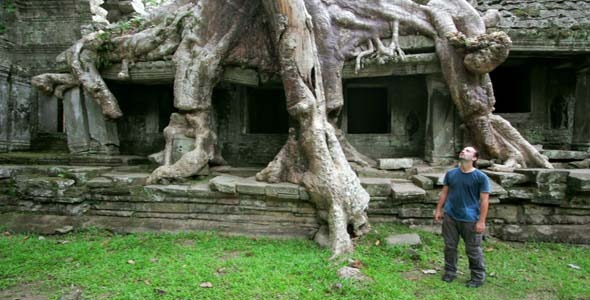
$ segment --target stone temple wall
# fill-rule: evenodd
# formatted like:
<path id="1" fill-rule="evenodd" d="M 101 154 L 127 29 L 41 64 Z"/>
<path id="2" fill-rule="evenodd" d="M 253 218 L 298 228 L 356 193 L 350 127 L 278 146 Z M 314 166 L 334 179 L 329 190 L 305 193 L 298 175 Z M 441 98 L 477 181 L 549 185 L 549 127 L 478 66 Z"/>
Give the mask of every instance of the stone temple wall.
<path id="1" fill-rule="evenodd" d="M 0 225 L 10 230 L 40 232 L 48 235 L 67 227 L 78 229 L 93 227 L 104 228 L 119 232 L 159 231 L 208 230 L 238 234 L 310 238 L 319 227 L 315 209 L 303 187 L 287 183 L 271 184 L 254 181 L 252 169 L 248 172 L 221 168 L 210 170 L 214 175 L 200 180 L 168 185 L 146 185 L 145 180 L 149 174 L 144 166 L 95 167 L 91 166 L 54 167 L 53 166 L 0 166 Z M 488 220 L 489 233 L 504 240 L 590 243 L 590 174 L 589 170 L 543 169 L 522 169 L 512 173 L 486 172 L 492 180 L 491 203 Z M 378 174 L 363 174 L 361 183 L 371 196 L 368 213 L 371 223 L 399 223 L 436 230 L 440 226 L 433 224 L 432 218 L 440 190 L 444 170 L 427 167 L 411 167 L 395 171 L 382 171 L 379 178 L 369 176 Z"/>
<path id="2" fill-rule="evenodd" d="M 39 101 L 43 101 L 45 97 L 39 97 L 38 92 L 31 86 L 30 81 L 31 76 L 47 72 L 57 72 L 60 68 L 55 61 L 56 56 L 69 47 L 82 36 L 81 32 L 85 26 L 89 25 L 91 18 L 88 1 L 64 0 L 15 0 L 9 12 L 3 10 L 2 22 L 5 29 L 4 33 L 0 34 L 0 152 L 17 150 L 30 149 L 31 141 L 37 133 L 38 119 L 45 117 L 38 115 Z"/>

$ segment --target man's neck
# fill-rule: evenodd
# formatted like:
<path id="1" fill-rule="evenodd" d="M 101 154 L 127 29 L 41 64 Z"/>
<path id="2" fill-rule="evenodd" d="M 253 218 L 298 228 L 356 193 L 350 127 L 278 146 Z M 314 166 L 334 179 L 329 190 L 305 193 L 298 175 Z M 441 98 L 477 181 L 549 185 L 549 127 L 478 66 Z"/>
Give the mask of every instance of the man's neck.
<path id="1" fill-rule="evenodd" d="M 473 166 L 473 162 L 471 161 L 460 161 L 459 164 L 459 166 L 462 172 L 467 173 L 471 172 L 475 169 Z"/>

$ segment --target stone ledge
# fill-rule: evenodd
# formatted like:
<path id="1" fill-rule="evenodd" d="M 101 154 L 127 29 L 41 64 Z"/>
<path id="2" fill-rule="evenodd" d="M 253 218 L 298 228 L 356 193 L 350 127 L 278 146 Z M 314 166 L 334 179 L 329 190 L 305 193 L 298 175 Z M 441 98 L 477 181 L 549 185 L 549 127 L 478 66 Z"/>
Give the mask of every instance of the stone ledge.
<path id="1" fill-rule="evenodd" d="M 590 192 L 590 171 L 586 170 L 572 170 L 569 175 L 567 179 L 568 186 L 571 191 L 576 192 Z"/>
<path id="2" fill-rule="evenodd" d="M 498 172 L 486 170 L 482 171 L 491 179 L 499 183 L 503 187 L 510 187 L 528 182 L 528 177 L 524 174 L 505 172 Z"/>
<path id="3" fill-rule="evenodd" d="M 391 179 L 381 178 L 374 178 L 360 177 L 360 182 L 362 186 L 367 192 L 370 196 L 385 197 L 391 195 L 392 191 L 392 184 Z"/>

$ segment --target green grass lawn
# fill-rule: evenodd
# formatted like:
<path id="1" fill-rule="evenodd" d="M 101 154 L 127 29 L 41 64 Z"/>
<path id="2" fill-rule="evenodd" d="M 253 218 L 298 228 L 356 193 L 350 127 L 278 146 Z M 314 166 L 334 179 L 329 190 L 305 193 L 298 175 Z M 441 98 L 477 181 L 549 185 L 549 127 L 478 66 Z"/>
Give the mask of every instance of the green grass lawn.
<path id="1" fill-rule="evenodd" d="M 441 281 L 442 255 L 442 237 L 430 233 L 419 232 L 423 243 L 412 251 L 407 246 L 387 247 L 384 241 L 389 234 L 412 232 L 403 226 L 376 226 L 370 235 L 356 241 L 356 251 L 352 258 L 362 264 L 361 271 L 372 279 L 364 282 L 339 279 L 336 271 L 349 262 L 329 262 L 330 253 L 310 241 L 298 240 L 277 240 L 243 237 L 230 237 L 214 233 L 150 234 L 119 235 L 97 230 L 41 238 L 37 235 L 3 234 L 0 238 L 0 299 L 13 299 L 17 292 L 24 289 L 33 290 L 33 294 L 56 299 L 76 286 L 83 290 L 84 299 L 590 299 L 590 247 L 558 244 L 510 244 L 494 240 L 484 242 L 488 279 L 485 285 L 477 290 L 463 287 L 469 273 L 465 255 L 460 257 L 460 269 L 463 273 L 455 282 L 448 284 Z M 430 269 L 438 270 L 436 275 L 426 275 L 421 271 Z M 212 288 L 200 287 L 204 283 L 211 283 Z M 573 268 L 567 265 L 572 264 L 580 268 Z"/>

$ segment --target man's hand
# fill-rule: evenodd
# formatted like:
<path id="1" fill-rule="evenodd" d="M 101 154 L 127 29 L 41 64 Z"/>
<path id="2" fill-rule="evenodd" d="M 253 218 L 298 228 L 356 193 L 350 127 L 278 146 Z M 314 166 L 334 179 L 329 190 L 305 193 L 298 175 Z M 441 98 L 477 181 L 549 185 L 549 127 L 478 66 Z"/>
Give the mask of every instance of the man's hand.
<path id="1" fill-rule="evenodd" d="M 434 219 L 436 223 L 440 223 L 442 221 L 443 213 L 442 215 L 442 210 L 437 209 L 435 210 Z"/>
<path id="2" fill-rule="evenodd" d="M 475 226 L 475 232 L 478 233 L 483 233 L 485 231 L 485 227 L 486 227 L 485 221 L 480 220 L 480 221 L 477 222 Z"/>

